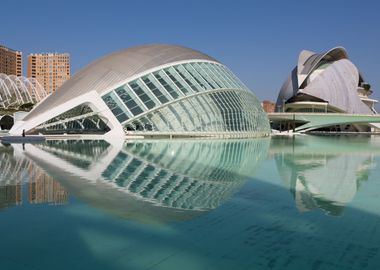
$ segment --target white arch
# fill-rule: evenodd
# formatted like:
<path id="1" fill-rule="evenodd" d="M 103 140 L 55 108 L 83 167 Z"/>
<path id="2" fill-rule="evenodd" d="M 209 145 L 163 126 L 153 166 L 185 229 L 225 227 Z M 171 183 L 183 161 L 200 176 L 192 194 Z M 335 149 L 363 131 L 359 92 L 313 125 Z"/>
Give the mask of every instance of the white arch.
<path id="1" fill-rule="evenodd" d="M 36 104 L 47 96 L 46 92 L 39 82 L 34 78 L 19 77 L 12 75 L 0 74 L 0 108 L 7 109 L 11 107 L 18 107 L 24 104 L 29 103 Z"/>
<path id="2" fill-rule="evenodd" d="M 31 102 L 32 101 L 30 96 L 24 84 L 23 83 L 17 76 L 13 75 L 9 75 L 10 80 L 14 83 L 12 85 L 14 88 L 16 93 L 17 92 L 18 94 L 20 99 L 19 100 L 19 105 L 20 105 Z"/>
<path id="3" fill-rule="evenodd" d="M 318 54 L 310 55 L 311 52 L 307 51 L 302 51 L 300 55 L 298 64 L 302 61 L 303 61 L 302 65 L 302 69 L 301 70 L 301 66 L 298 66 L 298 86 L 301 87 L 301 86 L 315 69 L 316 69 L 321 62 L 323 60 L 327 58 L 332 61 L 337 61 L 343 59 L 349 59 L 346 51 L 344 47 L 342 47 L 338 46 L 331 49 L 324 53 Z M 314 64 L 309 65 L 304 71 L 306 63 L 313 55 L 315 58 L 315 60 L 311 62 Z M 308 57 L 306 59 L 306 56 L 310 56 Z"/>

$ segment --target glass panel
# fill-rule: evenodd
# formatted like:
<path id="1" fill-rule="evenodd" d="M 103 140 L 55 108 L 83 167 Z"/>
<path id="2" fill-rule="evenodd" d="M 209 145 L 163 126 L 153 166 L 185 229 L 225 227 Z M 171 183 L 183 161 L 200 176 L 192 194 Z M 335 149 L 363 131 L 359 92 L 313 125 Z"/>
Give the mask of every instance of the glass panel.
<path id="1" fill-rule="evenodd" d="M 127 92 L 124 88 L 121 87 L 115 90 L 117 94 L 121 99 L 127 107 L 132 113 L 135 116 L 143 112 L 143 111 L 139 106 L 132 98 Z"/>
<path id="2" fill-rule="evenodd" d="M 179 96 L 179 94 L 174 90 L 172 86 L 170 86 L 168 82 L 161 76 L 163 75 L 158 72 L 153 73 L 153 74 L 160 83 L 174 99 L 178 98 Z"/>
<path id="3" fill-rule="evenodd" d="M 227 88 L 233 88 L 233 85 L 231 84 L 230 83 L 226 77 L 227 76 L 223 73 L 221 73 L 216 64 L 207 64 L 208 68 L 213 71 L 213 72 L 221 81 L 226 87 Z"/>
<path id="4" fill-rule="evenodd" d="M 222 88 L 224 88 L 223 87 L 215 82 L 207 73 L 198 63 L 191 63 L 191 64 L 198 73 L 206 80 L 208 84 L 212 86 L 213 89 Z"/>
<path id="5" fill-rule="evenodd" d="M 214 72 L 210 63 L 199 63 L 200 66 L 204 69 L 206 73 L 213 81 L 217 83 L 220 88 L 227 88 L 227 87 L 222 79 L 221 79 L 219 74 Z"/>
<path id="6" fill-rule="evenodd" d="M 186 109 L 182 103 L 182 101 L 173 104 L 173 108 L 177 111 L 180 117 L 182 123 L 185 128 L 190 131 L 194 130 L 194 124 L 192 116 Z"/>
<path id="7" fill-rule="evenodd" d="M 186 83 L 196 92 L 200 92 L 198 91 L 203 89 L 196 83 L 196 82 L 191 75 L 187 72 L 185 68 L 180 65 L 176 67 L 174 67 L 177 72 L 182 78 L 182 79 L 186 81 Z"/>
<path id="8" fill-rule="evenodd" d="M 170 121 L 168 121 L 168 119 L 160 112 L 162 111 L 159 111 L 155 113 L 162 119 L 162 120 L 166 125 L 169 129 L 169 130 L 174 131 L 175 129 Z"/>
<path id="9" fill-rule="evenodd" d="M 204 103 L 199 97 L 195 97 L 194 99 L 194 103 L 197 104 L 197 107 L 200 115 L 203 121 L 207 121 L 205 122 L 210 123 L 212 122 L 211 117 L 212 117 L 211 114 L 206 108 L 208 108 Z M 208 119 L 205 119 L 206 118 Z"/>
<path id="10" fill-rule="evenodd" d="M 164 104 L 168 102 L 169 101 L 161 92 L 154 83 L 154 82 L 149 79 L 148 76 L 146 76 L 142 78 L 143 81 L 146 85 L 152 92 L 161 103 Z"/>
<path id="11" fill-rule="evenodd" d="M 232 73 L 227 67 L 223 66 L 221 66 L 230 77 L 232 81 L 233 80 L 239 87 L 240 85 L 240 89 L 244 89 L 247 90 L 247 87 Z"/>
<path id="12" fill-rule="evenodd" d="M 137 83 L 137 81 L 132 81 L 134 82 L 130 82 L 129 85 L 131 88 L 140 99 L 145 105 L 148 109 L 152 109 L 156 105 L 153 101 L 148 95 Z"/>
<path id="13" fill-rule="evenodd" d="M 122 122 L 128 120 L 129 118 L 127 115 L 127 111 L 123 104 L 119 101 L 114 92 L 112 92 L 108 94 L 102 97 L 102 98 L 111 111 L 115 116 L 118 120 L 120 122 Z"/>
<path id="14" fill-rule="evenodd" d="M 196 81 L 202 88 L 202 89 L 206 90 L 210 89 L 214 89 L 201 75 L 197 72 L 193 66 L 189 64 L 185 64 L 184 66 L 186 69 L 193 77 Z"/>
<path id="15" fill-rule="evenodd" d="M 174 74 L 173 70 L 170 68 L 171 69 L 166 69 L 164 70 L 165 72 L 178 88 L 186 95 L 188 92 L 188 91 L 184 85 L 178 80 Z"/>
<path id="16" fill-rule="evenodd" d="M 231 85 L 231 87 L 238 88 L 238 89 L 241 88 L 239 85 L 224 68 L 222 65 L 218 65 L 216 64 L 215 63 L 214 68 L 218 70 L 221 75 L 221 77 L 222 75 L 227 82 L 228 80 L 229 85 Z"/>
<path id="17" fill-rule="evenodd" d="M 121 123 L 129 119 L 127 115 L 123 113 L 120 114 L 115 117 L 119 120 L 120 124 Z"/>

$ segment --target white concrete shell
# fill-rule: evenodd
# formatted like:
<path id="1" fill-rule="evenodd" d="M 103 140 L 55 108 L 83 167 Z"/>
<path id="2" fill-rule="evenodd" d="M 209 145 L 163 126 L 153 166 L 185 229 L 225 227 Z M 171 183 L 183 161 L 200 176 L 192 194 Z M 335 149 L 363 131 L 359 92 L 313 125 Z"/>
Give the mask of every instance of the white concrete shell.
<path id="1" fill-rule="evenodd" d="M 348 58 L 346 50 L 340 46 L 332 49 L 325 53 L 319 54 L 308 51 L 302 51 L 300 54 L 297 67 L 292 72 L 281 88 L 276 105 L 278 111 L 282 111 L 284 107 L 285 103 L 291 103 L 302 98 L 302 101 L 311 101 L 328 103 L 329 107 L 333 108 L 337 111 L 350 113 L 371 114 L 373 113 L 369 107 L 361 101 L 357 91 L 362 78 L 358 70 L 355 66 Z"/>
<path id="2" fill-rule="evenodd" d="M 167 134 L 212 136 L 219 134 L 234 137 L 243 137 L 262 136 L 270 133 L 269 122 L 257 99 L 249 89 L 226 67 L 214 59 L 200 52 L 182 47 L 170 45 L 147 45 L 126 49 L 106 56 L 89 65 L 80 71 L 36 107 L 20 122 L 12 128 L 11 133 L 18 134 L 23 131 L 45 133 L 57 131 L 73 133 L 80 129 L 85 130 L 101 130 L 105 136 L 122 136 L 126 134 L 153 135 L 169 135 Z"/>

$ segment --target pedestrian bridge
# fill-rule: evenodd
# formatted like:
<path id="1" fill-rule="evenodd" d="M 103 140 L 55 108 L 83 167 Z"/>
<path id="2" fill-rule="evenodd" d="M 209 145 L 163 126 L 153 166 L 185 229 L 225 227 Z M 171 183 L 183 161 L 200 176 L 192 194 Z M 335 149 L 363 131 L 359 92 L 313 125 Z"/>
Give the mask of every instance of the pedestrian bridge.
<path id="1" fill-rule="evenodd" d="M 380 115 L 346 114 L 348 113 L 298 113 L 268 113 L 269 120 L 273 123 L 286 123 L 291 130 L 295 126 L 294 131 L 299 132 L 305 132 L 325 127 L 348 124 L 367 124 L 376 128 L 380 128 Z"/>

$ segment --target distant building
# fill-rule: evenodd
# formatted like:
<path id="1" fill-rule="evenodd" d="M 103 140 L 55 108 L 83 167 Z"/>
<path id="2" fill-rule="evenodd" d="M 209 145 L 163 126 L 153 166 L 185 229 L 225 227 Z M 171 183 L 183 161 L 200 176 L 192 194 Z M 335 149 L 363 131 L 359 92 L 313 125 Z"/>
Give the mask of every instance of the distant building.
<path id="1" fill-rule="evenodd" d="M 275 110 L 275 103 L 271 101 L 265 100 L 264 100 L 261 105 L 262 105 L 263 109 L 266 113 L 273 113 Z"/>
<path id="2" fill-rule="evenodd" d="M 358 69 L 349 59 L 346 50 L 342 47 L 337 47 L 323 53 L 317 53 L 305 50 L 300 53 L 297 66 L 293 70 L 281 88 L 277 101 L 277 111 L 282 112 L 311 112 L 334 113 L 367 114 L 376 114 L 375 105 L 378 101 L 369 97 L 372 93 L 370 86 L 364 79 L 361 72 Z"/>
<path id="3" fill-rule="evenodd" d="M 7 75 L 11 75 L 22 76 L 22 52 L 11 49 L 4 46 L 0 45 L 0 73 L 2 73 Z"/>
<path id="4" fill-rule="evenodd" d="M 380 127 L 380 117 L 375 110 L 375 106 L 378 101 L 369 97 L 372 93 L 370 84 L 365 81 L 363 75 L 358 69 L 350 60 L 346 51 L 343 47 L 337 47 L 322 53 L 317 53 L 305 50 L 300 53 L 297 65 L 291 72 L 288 78 L 282 86 L 276 104 L 276 110 L 279 114 L 273 114 L 269 116 L 273 129 L 284 130 L 292 129 L 298 132 L 307 132 L 311 131 L 324 132 L 368 132 Z"/>
<path id="5" fill-rule="evenodd" d="M 46 53 L 42 54 L 28 54 L 28 77 L 35 78 L 39 81 L 39 83 L 43 86 L 47 93 L 52 93 L 56 91 L 64 82 L 70 78 L 70 57 L 68 53 L 59 54 L 57 53 Z"/>

